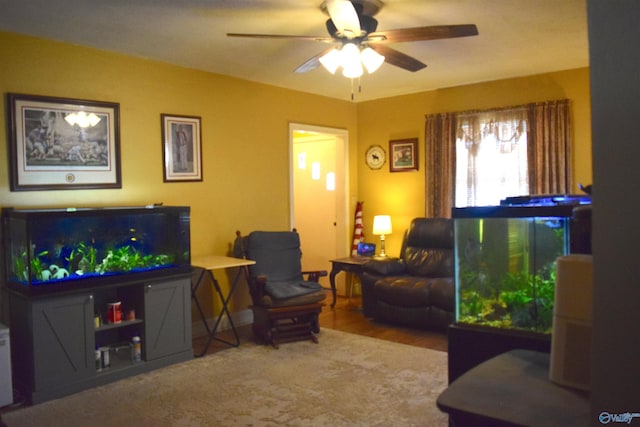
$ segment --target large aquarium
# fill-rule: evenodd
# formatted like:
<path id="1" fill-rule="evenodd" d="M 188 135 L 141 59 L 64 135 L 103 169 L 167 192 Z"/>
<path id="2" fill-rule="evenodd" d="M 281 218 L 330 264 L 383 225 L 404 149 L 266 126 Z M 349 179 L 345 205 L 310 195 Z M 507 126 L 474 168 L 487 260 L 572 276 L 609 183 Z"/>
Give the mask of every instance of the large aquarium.
<path id="1" fill-rule="evenodd" d="M 545 201 L 536 204 L 517 201 L 512 204 L 490 207 L 453 208 L 455 247 L 456 321 L 460 323 L 506 329 L 526 330 L 545 334 L 551 332 L 552 325 L 556 267 L 556 258 L 570 252 L 571 215 L 576 203 L 582 203 L 582 199 L 564 204 Z"/>
<path id="2" fill-rule="evenodd" d="M 142 278 L 190 270 L 190 207 L 152 206 L 145 207 L 118 207 L 73 209 L 20 210 L 6 207 L 2 211 L 5 281 L 6 287 L 25 292 L 35 292 L 49 290 L 72 289 L 77 287 L 96 286 L 111 283 L 114 276 L 131 275 Z"/>

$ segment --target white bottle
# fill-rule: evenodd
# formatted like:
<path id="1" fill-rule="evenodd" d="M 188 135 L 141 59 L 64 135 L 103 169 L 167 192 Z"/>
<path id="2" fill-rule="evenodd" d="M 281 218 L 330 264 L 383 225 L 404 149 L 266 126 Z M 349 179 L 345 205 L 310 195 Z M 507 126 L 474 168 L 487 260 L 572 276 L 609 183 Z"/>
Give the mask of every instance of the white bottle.
<path id="1" fill-rule="evenodd" d="M 108 346 L 100 347 L 100 348 L 102 359 L 102 368 L 105 369 L 110 367 L 110 350 Z"/>
<path id="2" fill-rule="evenodd" d="M 139 336 L 134 336 L 132 339 L 133 348 L 132 349 L 132 360 L 135 362 L 139 362 L 142 360 L 141 357 L 141 340 Z"/>

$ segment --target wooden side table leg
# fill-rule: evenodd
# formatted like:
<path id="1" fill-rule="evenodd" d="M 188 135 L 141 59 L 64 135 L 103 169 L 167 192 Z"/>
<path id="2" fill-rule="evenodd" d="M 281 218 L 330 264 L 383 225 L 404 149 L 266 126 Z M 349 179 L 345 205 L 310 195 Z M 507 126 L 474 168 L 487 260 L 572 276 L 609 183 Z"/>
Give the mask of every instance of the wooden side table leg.
<path id="1" fill-rule="evenodd" d="M 335 278 L 337 274 L 341 269 L 334 263 L 332 266 L 332 269 L 329 276 L 333 299 L 331 306 L 331 308 L 334 308 L 336 304 L 336 289 Z"/>

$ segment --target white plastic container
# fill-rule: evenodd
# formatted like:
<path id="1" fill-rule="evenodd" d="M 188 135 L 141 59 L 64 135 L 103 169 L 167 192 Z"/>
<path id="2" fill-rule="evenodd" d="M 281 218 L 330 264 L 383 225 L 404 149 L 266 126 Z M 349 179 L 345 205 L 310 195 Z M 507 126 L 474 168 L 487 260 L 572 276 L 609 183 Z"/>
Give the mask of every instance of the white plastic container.
<path id="1" fill-rule="evenodd" d="M 582 254 L 572 254 L 557 258 L 557 266 L 550 365 L 550 380 L 558 384 L 587 391 L 591 389 L 590 380 L 593 283 L 592 255 Z"/>
<path id="2" fill-rule="evenodd" d="M 11 362 L 10 339 L 10 331 L 8 327 L 0 323 L 0 407 L 9 405 L 13 403 L 13 390 L 12 379 Z"/>
<path id="3" fill-rule="evenodd" d="M 104 369 L 109 368 L 111 364 L 110 361 L 110 351 L 109 347 L 105 346 L 99 348 L 102 358 L 102 368 Z"/>

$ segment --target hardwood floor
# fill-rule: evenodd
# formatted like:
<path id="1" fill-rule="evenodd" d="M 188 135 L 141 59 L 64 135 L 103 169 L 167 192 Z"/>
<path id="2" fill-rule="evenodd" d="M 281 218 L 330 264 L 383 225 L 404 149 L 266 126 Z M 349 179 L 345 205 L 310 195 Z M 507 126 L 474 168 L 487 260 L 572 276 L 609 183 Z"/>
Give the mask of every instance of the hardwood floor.
<path id="1" fill-rule="evenodd" d="M 331 299 L 327 298 L 328 304 L 320 315 L 320 328 L 328 328 L 405 344 L 442 351 L 447 351 L 447 338 L 446 333 L 441 333 L 401 327 L 385 324 L 364 317 L 360 308 L 361 304 L 360 297 L 354 297 L 350 299 L 345 297 L 338 297 L 336 305 L 333 309 L 329 306 Z"/>
<path id="2" fill-rule="evenodd" d="M 401 327 L 380 323 L 364 317 L 360 309 L 361 305 L 360 297 L 347 298 L 338 296 L 336 305 L 333 309 L 329 306 L 332 298 L 328 295 L 327 302 L 319 318 L 320 327 L 332 329 L 420 347 L 443 351 L 447 351 L 447 337 L 445 333 L 441 333 Z M 250 325 L 237 327 L 241 342 L 253 339 Z M 225 344 L 213 340 L 206 354 L 211 354 L 229 347 Z M 196 338 L 194 342 L 194 349 L 198 354 L 206 343 L 206 338 Z M 228 330 L 221 337 L 227 339 Z"/>

